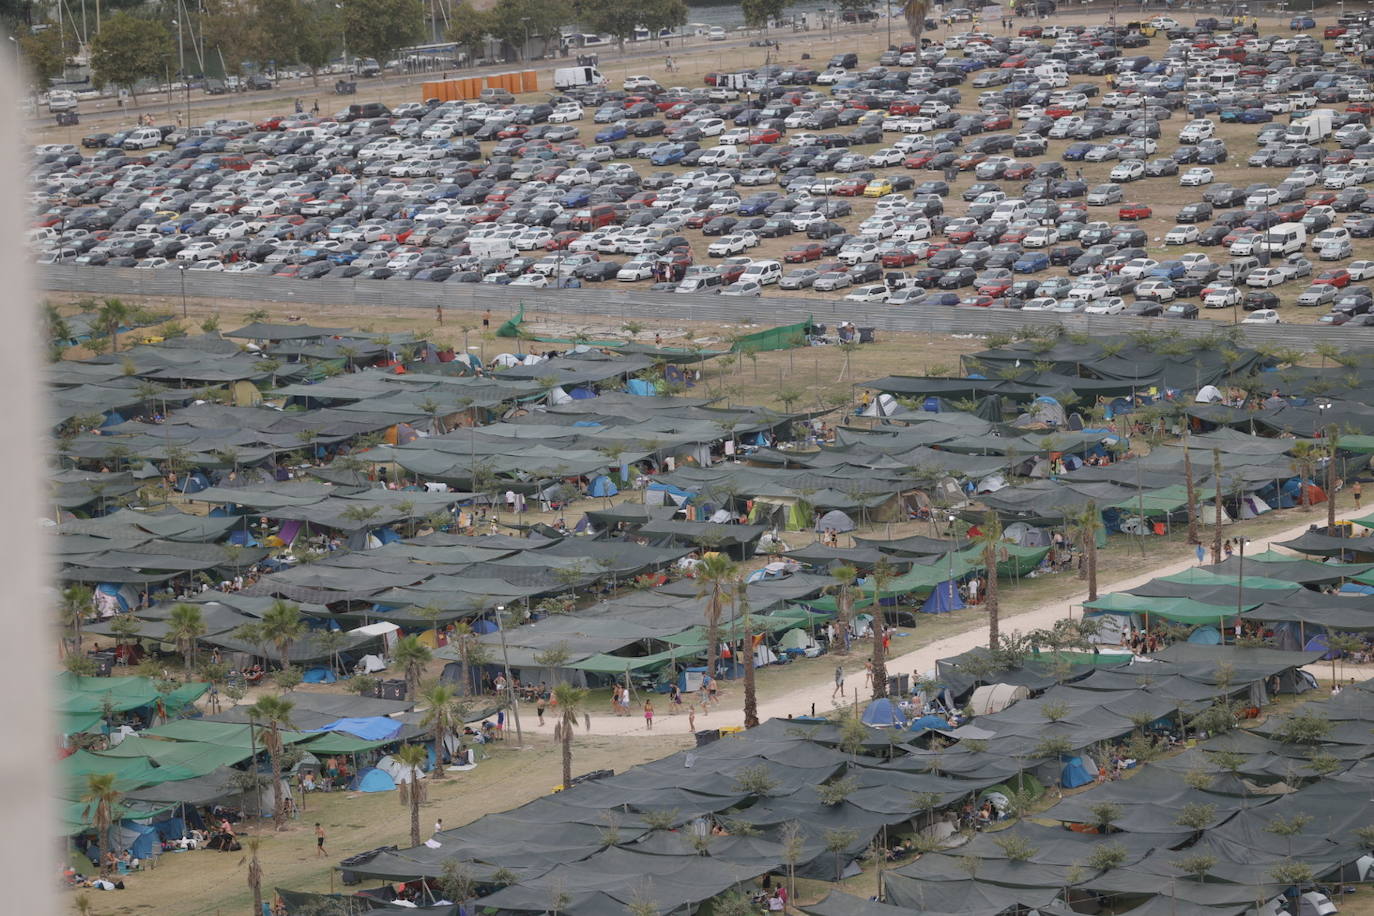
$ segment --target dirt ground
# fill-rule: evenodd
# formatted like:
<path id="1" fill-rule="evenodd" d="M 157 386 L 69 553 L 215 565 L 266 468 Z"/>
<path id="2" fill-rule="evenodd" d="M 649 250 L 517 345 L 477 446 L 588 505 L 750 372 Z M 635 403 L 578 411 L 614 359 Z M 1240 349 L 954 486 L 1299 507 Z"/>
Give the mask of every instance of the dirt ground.
<path id="1" fill-rule="evenodd" d="M 781 51 L 701 42 L 672 50 L 679 69 L 668 74 L 662 58 L 602 56 L 602 70 L 616 87 L 628 75 L 650 75 L 666 86 L 701 87 L 706 72 L 758 66 L 768 63 L 799 66 L 809 54 L 808 64 L 819 67 L 836 51 L 858 50 L 861 68 L 873 65 L 888 44 L 886 23 L 881 21 L 862 27 L 817 33 L 769 33 L 781 40 Z M 1200 199 L 1205 188 L 1180 188 L 1175 177 L 1161 177 L 1125 184 L 1125 200 L 1149 202 L 1155 214 L 1138 224 L 1150 234 L 1149 255 L 1160 260 L 1175 257 L 1198 246 L 1163 246 L 1162 240 L 1183 205 Z M 1228 181 L 1242 188 L 1252 183 L 1281 180 L 1281 174 L 1244 165 L 1262 125 L 1218 124 L 1217 135 L 1228 141 L 1229 162 L 1213 167 L 1218 182 Z M 195 110 L 196 123 L 210 117 L 258 119 L 292 110 L 287 98 L 249 93 L 226 98 L 223 106 Z M 365 97 L 391 103 L 418 100 L 422 94 L 419 80 L 362 84 L 357 98 L 319 97 L 323 114 Z M 107 130 L 121 125 L 119 112 L 106 112 L 79 128 L 44 127 L 31 133 L 35 142 L 76 142 L 96 124 Z M 1314 323 L 1325 310 L 1298 308 L 1292 304 L 1308 282 L 1300 279 L 1272 288 L 1282 301 L 1281 313 L 1284 323 Z M 747 253 L 751 257 L 780 259 L 784 251 L 804 238 L 798 235 L 766 240 Z M 1106 181 L 1114 162 L 1093 163 L 1065 163 L 1070 176 L 1079 170 L 1090 186 Z M 1177 111 L 1170 120 L 1162 121 L 1159 157 L 1177 147 L 1176 135 L 1190 117 Z M 953 183 L 945 211 L 952 216 L 962 215 L 967 207 L 959 195 L 977 179 L 967 171 Z M 855 212 L 841 221 L 850 230 L 874 211 L 875 199 L 851 198 Z M 683 230 L 699 262 L 708 262 L 706 248 L 710 241 L 700 230 Z M 766 296 L 842 298 L 849 290 L 820 294 L 807 290 L 788 292 L 769 286 Z M 605 125 L 592 125 L 590 108 L 584 120 L 575 124 L 585 145 L 594 145 L 594 134 Z M 1374 239 L 1353 239 L 1353 259 L 1374 257 Z M 1088 208 L 1090 218 L 1117 223 L 1118 205 Z M 913 172 L 899 167 L 873 170 L 878 174 L 911 174 L 917 182 L 942 176 L 925 170 Z M 964 85 L 958 111 L 975 111 L 979 90 Z M 1203 310 L 1202 318 L 1228 324 L 1240 317 L 1234 310 Z M 1062 22 L 1105 22 L 1108 14 L 1091 12 L 1062 17 Z M 1069 140 L 1050 140 L 1048 153 L 1037 161 L 1058 161 Z M 641 175 L 661 171 L 686 172 L 683 166 L 654 167 L 645 160 L 635 160 Z M 1158 58 L 1168 41 L 1161 35 L 1140 51 Z M 1071 84 L 1092 83 L 1104 94 L 1110 91 L 1105 78 L 1073 77 Z M 1264 20 L 1261 31 L 1287 35 L 1285 20 Z M 909 39 L 900 17 L 892 25 L 892 43 L 897 44 Z M 900 135 L 888 133 L 882 143 L 851 148 L 866 154 L 896 141 Z M 308 108 L 318 94 L 303 86 L 300 90 Z M 520 100 L 543 101 L 550 93 L 543 91 L 526 95 Z M 1228 258 L 1224 249 L 1206 249 L 1216 261 Z M 1045 277 L 1064 272 L 1062 267 L 1030 276 Z M 1310 251 L 1315 273 L 1332 264 L 1320 264 Z M 950 31 L 943 28 L 927 34 L 939 39 Z M 1328 20 L 1322 18 L 1313 32 L 1317 35 Z M 647 288 L 651 280 L 625 285 Z M 1003 182 L 1005 188 L 1019 187 L 1019 182 Z M 614 255 L 613 260 L 624 262 L 629 255 Z M 967 23 L 954 27 L 955 32 L 967 30 Z M 716 141 L 708 137 L 701 145 L 712 146 Z M 161 115 L 164 110 L 153 105 L 149 110 Z M 544 84 L 549 85 L 548 73 L 541 71 Z M 740 188 L 743 197 L 754 189 Z"/>

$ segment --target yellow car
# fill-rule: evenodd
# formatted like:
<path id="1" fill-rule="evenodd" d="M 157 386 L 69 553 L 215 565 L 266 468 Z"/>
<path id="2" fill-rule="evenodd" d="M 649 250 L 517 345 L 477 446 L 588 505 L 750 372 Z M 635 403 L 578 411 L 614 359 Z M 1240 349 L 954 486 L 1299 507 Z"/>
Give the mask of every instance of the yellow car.
<path id="1" fill-rule="evenodd" d="M 887 179 L 878 178 L 867 184 L 863 193 L 865 197 L 874 198 L 879 198 L 889 194 L 894 193 L 895 189 L 891 181 Z"/>

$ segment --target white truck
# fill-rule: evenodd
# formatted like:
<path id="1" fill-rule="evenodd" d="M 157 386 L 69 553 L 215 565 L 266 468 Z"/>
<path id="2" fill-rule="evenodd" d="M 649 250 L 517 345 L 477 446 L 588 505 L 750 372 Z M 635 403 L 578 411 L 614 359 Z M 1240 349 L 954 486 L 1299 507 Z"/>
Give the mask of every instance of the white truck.
<path id="1" fill-rule="evenodd" d="M 607 85 L 608 81 L 595 66 L 581 66 L 558 68 L 554 70 L 554 88 L 559 90 L 590 86 L 603 87 Z"/>
<path id="2" fill-rule="evenodd" d="M 1290 123 L 1284 138 L 1286 142 L 1309 143 L 1317 143 L 1329 136 L 1333 132 L 1336 113 L 1334 109 L 1316 109 L 1301 117 L 1293 119 Z"/>
<path id="3" fill-rule="evenodd" d="M 471 238 L 469 242 L 469 252 L 478 258 L 489 259 L 511 258 L 517 256 L 518 252 L 513 242 L 507 238 Z"/>

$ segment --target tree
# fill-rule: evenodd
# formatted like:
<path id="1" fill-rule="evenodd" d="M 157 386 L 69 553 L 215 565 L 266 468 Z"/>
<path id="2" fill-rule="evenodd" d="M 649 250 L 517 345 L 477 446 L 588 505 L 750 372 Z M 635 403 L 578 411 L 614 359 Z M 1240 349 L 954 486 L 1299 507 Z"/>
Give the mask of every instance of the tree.
<path id="1" fill-rule="evenodd" d="M 467 864 L 457 859 L 449 859 L 444 861 L 438 885 L 445 898 L 458 903 L 461 907 L 473 894 L 477 885 L 475 877 Z"/>
<path id="2" fill-rule="evenodd" d="M 834 855 L 835 871 L 835 876 L 833 880 L 838 881 L 842 878 L 842 865 L 841 856 L 858 838 L 857 832 L 850 829 L 827 829 L 823 835 L 823 842 L 826 850 Z"/>
<path id="3" fill-rule="evenodd" d="M 1294 443 L 1290 450 L 1292 458 L 1291 468 L 1299 474 L 1300 494 L 1300 505 L 1303 511 L 1310 511 L 1311 507 L 1308 487 L 1313 477 L 1313 468 L 1321 453 L 1321 448 L 1310 442 L 1301 440 Z"/>
<path id="4" fill-rule="evenodd" d="M 39 32 L 25 31 L 19 38 L 18 42 L 25 61 L 39 89 L 46 89 L 52 80 L 62 76 L 65 71 L 68 57 L 65 45 L 63 32 L 58 27 L 51 27 Z"/>
<path id="5" fill-rule="evenodd" d="M 907 23 L 909 32 L 915 42 L 919 44 L 924 25 L 930 9 L 930 0 L 906 0 L 903 4 L 903 15 Z"/>
<path id="6" fill-rule="evenodd" d="M 409 803 L 410 817 L 410 838 L 412 846 L 420 846 L 421 840 L 419 810 L 424 797 L 424 789 L 422 781 L 423 767 L 429 757 L 423 744 L 404 744 L 396 754 L 396 760 L 408 773 L 409 779 L 400 783 L 402 803 Z"/>
<path id="7" fill-rule="evenodd" d="M 580 715 L 584 715 L 589 690 L 585 688 L 578 688 L 566 683 L 560 683 L 554 687 L 553 696 L 559 710 L 559 720 L 555 726 L 555 739 L 561 743 L 561 753 L 563 784 L 565 788 L 572 784 L 572 737 Z M 589 730 L 590 722 L 588 717 L 587 722 Z"/>
<path id="8" fill-rule="evenodd" d="M 282 668 L 290 667 L 289 652 L 295 642 L 305 635 L 307 628 L 298 605 L 276 598 L 258 624 L 262 640 L 272 644 L 277 650 Z"/>
<path id="9" fill-rule="evenodd" d="M 765 797 L 771 796 L 780 785 L 780 781 L 766 763 L 762 763 L 742 767 L 736 775 L 733 788 L 736 792 L 746 795 Z"/>
<path id="10" fill-rule="evenodd" d="M 1087 860 L 1087 864 L 1092 868 L 1103 871 L 1119 868 L 1126 862 L 1128 855 L 1126 848 L 1120 843 L 1113 841 L 1094 846 Z"/>
<path id="11" fill-rule="evenodd" d="M 746 25 L 752 28 L 766 28 L 770 21 L 778 19 L 786 6 L 786 0 L 742 0 L 741 9 Z"/>
<path id="12" fill-rule="evenodd" d="M 1175 824 L 1199 831 L 1210 827 L 1216 818 L 1217 810 L 1215 804 L 1191 802 L 1184 805 L 1176 816 Z"/>
<path id="13" fill-rule="evenodd" d="M 989 630 L 989 648 L 995 652 L 999 645 L 999 609 L 997 563 L 1003 532 L 1001 524 L 995 511 L 989 509 L 980 527 L 980 534 L 973 540 L 982 547 L 982 560 L 987 578 L 985 593 L 985 604 L 988 616 Z"/>
<path id="14" fill-rule="evenodd" d="M 1287 855 L 1291 858 L 1293 851 L 1293 837 L 1301 834 L 1312 820 L 1312 815 L 1298 813 L 1286 818 L 1276 817 L 1268 822 L 1265 826 L 1265 831 L 1286 839 L 1288 848 Z"/>
<path id="15" fill-rule="evenodd" d="M 741 619 L 743 634 L 740 660 L 745 667 L 744 676 L 744 700 L 743 711 L 745 728 L 753 728 L 759 724 L 754 650 L 754 630 L 747 593 L 747 584 L 740 580 L 737 585 L 737 606 Z"/>
<path id="16" fill-rule="evenodd" d="M 97 312 L 96 323 L 108 338 L 110 342 L 111 352 L 118 352 L 118 331 L 130 317 L 132 311 L 120 299 L 106 299 L 102 304 Z"/>
<path id="17" fill-rule="evenodd" d="M 134 88 L 138 80 L 164 76 L 174 63 L 175 49 L 171 33 L 162 22 L 121 11 L 105 20 L 101 30 L 90 40 L 90 63 L 93 81 L 97 87 L 109 85 L 125 88 L 136 99 Z"/>
<path id="18" fill-rule="evenodd" d="M 273 816 L 275 828 L 280 831 L 286 827 L 287 813 L 286 796 L 282 789 L 282 777 L 284 746 L 281 739 L 281 728 L 294 728 L 290 717 L 295 704 L 279 696 L 263 695 L 247 709 L 251 729 L 255 723 L 266 724 L 267 730 L 263 737 L 264 747 L 269 755 L 272 771 L 272 780 L 274 800 L 274 811 Z"/>
<path id="19" fill-rule="evenodd" d="M 1066 520 L 1070 522 L 1073 533 L 1084 554 L 1084 566 L 1088 583 L 1088 601 L 1096 600 L 1098 596 L 1097 569 L 1097 534 L 1104 529 L 1101 514 L 1093 500 L 1067 515 Z"/>
<path id="20" fill-rule="evenodd" d="M 383 67 L 400 48 L 417 43 L 424 36 L 425 10 L 420 0 L 341 0 L 343 27 L 353 51 L 360 56 L 375 58 Z"/>
<path id="21" fill-rule="evenodd" d="M 1027 862 L 1039 851 L 1024 835 L 1012 833 L 1007 833 L 994 838 L 994 842 L 1011 862 Z"/>
<path id="22" fill-rule="evenodd" d="M 559 38 L 561 25 L 574 19 L 576 15 L 567 0 L 499 0 L 485 15 L 485 23 L 488 34 L 515 48 L 520 49 L 521 56 L 525 55 L 527 38 L 542 37 L 547 48 L 548 40 Z"/>
<path id="23" fill-rule="evenodd" d="M 831 569 L 832 578 L 836 579 L 835 584 L 827 586 L 827 590 L 834 591 L 836 598 L 836 615 L 839 634 L 847 634 L 853 611 L 854 585 L 858 577 L 858 570 L 852 565 L 844 564 Z M 842 635 L 840 645 L 829 649 L 839 654 L 848 654 L 848 638 Z"/>
<path id="24" fill-rule="evenodd" d="M 1185 438 L 1183 451 L 1187 508 L 1187 544 L 1201 544 L 1199 526 L 1197 495 L 1192 466 L 1190 452 Z"/>
<path id="25" fill-rule="evenodd" d="M 392 661 L 404 671 L 407 687 L 407 697 L 413 698 L 417 696 L 419 683 L 425 667 L 433 660 L 433 652 L 420 641 L 417 635 L 409 635 L 398 640 L 392 652 Z"/>
<path id="26" fill-rule="evenodd" d="M 252 836 L 245 839 L 245 844 L 249 851 L 247 875 L 247 882 L 253 896 L 254 906 L 254 916 L 263 912 L 264 908 L 262 897 L 262 883 L 263 873 L 260 862 L 259 856 L 262 840 L 261 836 Z"/>
<path id="27" fill-rule="evenodd" d="M 447 746 L 447 738 L 460 732 L 466 713 L 464 706 L 458 701 L 452 688 L 445 684 L 434 682 L 428 686 L 420 698 L 427 708 L 421 721 L 422 726 L 430 729 L 434 735 L 436 754 L 434 773 L 436 779 L 444 779 L 443 753 Z"/>
<path id="28" fill-rule="evenodd" d="M 73 654 L 80 655 L 82 642 L 82 626 L 84 619 L 93 609 L 94 592 L 87 586 L 75 583 L 63 590 L 59 611 L 63 624 L 72 628 Z"/>
<path id="29" fill-rule="evenodd" d="M 86 788 L 80 800 L 86 804 L 82 817 L 89 818 L 96 833 L 98 857 L 102 874 L 105 870 L 104 857 L 110 837 L 110 832 L 114 819 L 115 809 L 122 797 L 122 793 L 116 789 L 116 775 L 111 773 L 88 773 L 86 779 Z"/>
<path id="30" fill-rule="evenodd" d="M 1331 730 L 1331 722 L 1323 716 L 1311 714 L 1302 714 L 1288 717 L 1274 734 L 1279 741 L 1290 744 L 1318 744 Z"/>
<path id="31" fill-rule="evenodd" d="M 196 640 L 207 632 L 200 606 L 186 603 L 178 603 L 171 610 L 168 620 L 168 634 L 183 653 L 188 678 L 192 672 Z"/>
<path id="32" fill-rule="evenodd" d="M 582 0 L 578 7 L 578 18 L 587 30 L 598 33 L 608 33 L 616 39 L 622 54 L 624 50 L 624 42 L 633 35 L 634 29 L 639 26 L 641 17 L 637 6 L 617 0 Z"/>
<path id="33" fill-rule="evenodd" d="M 1204 854 L 1195 854 L 1176 860 L 1172 863 L 1175 867 L 1188 874 L 1198 881 L 1204 881 L 1206 876 L 1216 865 L 1218 860 L 1215 856 Z"/>
<path id="34" fill-rule="evenodd" d="M 117 648 L 131 644 L 142 629 L 143 621 L 131 614 L 119 614 L 110 621 L 110 628 L 114 634 Z"/>
<path id="35" fill-rule="evenodd" d="M 464 1 L 453 8 L 449 24 L 445 33 L 445 38 L 468 52 L 470 57 L 476 58 L 483 42 L 490 31 L 491 20 L 488 12 L 476 10 L 469 2 Z M 461 329 L 465 336 L 475 327 L 466 324 Z M 466 350 L 466 340 L 463 348 Z"/>
<path id="36" fill-rule="evenodd" d="M 695 575 L 698 582 L 698 598 L 706 598 L 706 605 L 704 610 L 707 627 L 707 671 L 713 679 L 716 675 L 720 639 L 719 632 L 720 619 L 727 601 L 733 592 L 737 574 L 736 566 L 723 553 L 711 553 L 696 566 Z"/>
<path id="37" fill-rule="evenodd" d="M 896 571 L 884 558 L 875 564 L 870 573 L 870 580 L 873 586 L 874 610 L 873 621 L 872 687 L 874 700 L 888 696 L 888 683 L 885 652 L 886 620 L 882 605 L 882 593 L 886 587 L 896 576 Z"/>
<path id="38" fill-rule="evenodd" d="M 471 670 L 474 665 L 479 666 L 485 664 L 490 656 L 485 645 L 478 641 L 478 635 L 467 622 L 455 622 L 450 644 L 456 644 L 459 657 L 462 682 L 461 689 L 462 696 L 469 696 L 471 692 Z"/>

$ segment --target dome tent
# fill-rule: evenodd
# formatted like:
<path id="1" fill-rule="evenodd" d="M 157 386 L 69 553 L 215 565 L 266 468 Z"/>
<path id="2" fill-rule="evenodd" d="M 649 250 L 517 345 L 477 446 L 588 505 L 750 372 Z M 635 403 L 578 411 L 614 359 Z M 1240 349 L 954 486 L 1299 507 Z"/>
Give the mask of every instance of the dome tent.
<path id="1" fill-rule="evenodd" d="M 831 510 L 823 515 L 819 516 L 815 524 L 815 531 L 822 531 L 829 529 L 842 533 L 855 530 L 856 526 L 850 517 L 845 513 L 839 510 Z"/>
<path id="2" fill-rule="evenodd" d="M 389 773 L 375 767 L 369 767 L 358 772 L 349 784 L 349 790 L 369 793 L 396 790 L 396 784 Z"/>

